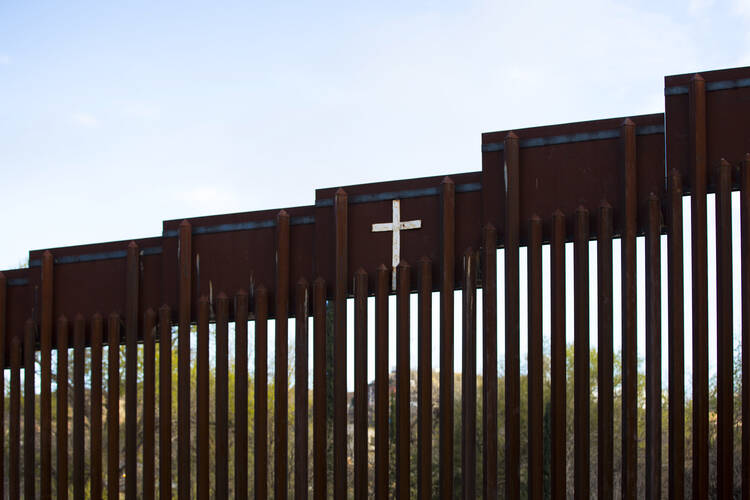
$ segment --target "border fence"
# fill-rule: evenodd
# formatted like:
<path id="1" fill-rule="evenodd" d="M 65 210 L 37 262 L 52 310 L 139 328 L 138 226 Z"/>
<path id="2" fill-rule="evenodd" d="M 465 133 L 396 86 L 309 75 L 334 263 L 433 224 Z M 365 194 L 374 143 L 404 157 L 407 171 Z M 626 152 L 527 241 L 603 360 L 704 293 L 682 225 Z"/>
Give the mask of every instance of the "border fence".
<path id="1" fill-rule="evenodd" d="M 547 479 L 553 499 L 566 497 L 569 462 L 566 446 L 566 302 L 573 301 L 573 488 L 576 498 L 589 498 L 593 482 L 599 498 L 612 498 L 617 471 L 622 498 L 635 498 L 639 474 L 645 474 L 646 497 L 659 498 L 664 470 L 671 499 L 685 494 L 687 441 L 693 498 L 736 496 L 733 469 L 740 463 L 742 499 L 750 496 L 750 434 L 735 422 L 735 387 L 741 387 L 741 423 L 750 415 L 750 279 L 750 67 L 665 78 L 665 113 L 482 134 L 482 171 L 317 190 L 313 206 L 165 221 L 161 237 L 32 251 L 28 268 L 0 272 L 0 364 L 10 369 L 9 410 L 0 397 L 0 422 L 9 426 L 0 457 L 0 498 L 67 498 L 71 479 L 73 497 L 146 498 L 228 498 L 231 481 L 235 498 L 246 498 L 252 481 L 256 498 L 285 498 L 292 483 L 294 498 L 344 498 L 351 487 L 356 499 L 366 497 L 371 486 L 377 498 L 408 498 L 415 478 L 418 498 L 433 497 L 433 467 L 438 467 L 440 498 L 452 498 L 457 476 L 483 479 L 461 481 L 463 498 L 520 498 L 522 465 L 520 316 L 528 315 L 526 496 L 540 499 Z M 638 330 L 636 238 L 645 236 L 645 469 L 638 466 Z M 614 284 L 613 241 L 620 239 L 622 380 L 618 393 L 613 380 Z M 461 430 L 455 435 L 454 293 L 461 289 Z M 295 317 L 293 332 L 286 321 L 275 321 L 274 422 L 269 422 L 268 379 L 257 376 L 249 387 L 247 372 L 268 373 L 269 320 Z M 549 477 L 545 480 L 543 335 L 550 335 Z M 389 413 L 389 296 L 396 294 L 396 358 L 395 405 Z M 741 380 L 736 380 L 733 341 L 733 280 L 741 280 Z M 662 342 L 668 343 L 668 456 L 662 456 Z M 716 412 L 709 412 L 709 322 L 716 322 Z M 295 338 L 294 388 L 306 387 L 312 373 L 312 391 L 294 390 L 293 442 L 289 435 L 289 336 Z M 685 336 L 692 338 L 692 413 L 685 414 Z M 707 194 L 716 199 L 715 269 L 709 265 Z M 353 366 L 353 451 L 347 454 L 347 366 Z M 432 294 L 439 293 L 439 366 L 432 366 Z M 709 419 L 716 418 L 716 477 L 709 477 Z M 592 395 L 589 351 L 594 326 L 598 350 L 596 395 Z M 504 267 L 504 328 L 498 332 L 498 265 Z M 411 401 L 410 338 L 417 338 L 416 402 Z M 347 302 L 354 298 L 353 358 L 347 357 Z M 573 294 L 566 294 L 566 243 L 573 242 Z M 326 371 L 327 319 L 332 310 L 333 378 Z M 234 342 L 233 427 L 230 423 L 229 343 Z M 732 226 L 731 191 L 740 191 L 741 227 Z M 368 397 L 367 349 L 374 350 L 374 397 Z M 716 317 L 709 317 L 709 273 L 716 273 Z M 595 274 L 597 325 L 590 325 L 590 274 Z M 621 398 L 621 444 L 615 446 L 614 398 Z M 520 273 L 527 273 L 528 310 L 520 310 Z M 549 290 L 544 290 L 542 252 L 548 245 L 550 254 Z M 589 467 L 592 425 L 597 429 L 595 479 Z M 172 380 L 171 335 L 177 326 L 177 378 Z M 432 412 L 432 371 L 439 370 L 438 412 Z M 369 459 L 368 411 L 374 411 L 374 461 Z M 477 393 L 477 335 L 482 345 L 483 384 Z M 691 274 L 683 274 L 685 232 L 690 238 Z M 498 388 L 498 341 L 504 342 L 503 387 Z M 685 327 L 685 289 L 692 292 L 691 331 Z M 544 293 L 550 294 L 550 331 L 543 331 Z M 690 196 L 690 228 L 683 227 L 683 196 Z M 661 236 L 666 235 L 666 283 L 662 283 Z M 374 296 L 374 332 L 368 333 L 368 298 Z M 741 231 L 741 254 L 732 256 L 732 235 Z M 195 343 L 195 391 L 191 389 L 191 338 Z M 519 248 L 526 247 L 527 270 L 519 268 Z M 272 444 L 273 485 L 269 486 L 268 448 Z M 432 428 L 438 425 L 437 458 L 433 459 Z M 120 404 L 120 368 L 125 372 L 124 404 Z M 395 467 L 389 448 L 389 432 L 395 432 Z M 409 420 L 412 404 L 417 408 L 415 437 Z M 732 258 L 741 260 L 741 276 L 733 275 Z M 169 416 L 176 393 L 176 429 Z M 733 451 L 738 432 L 741 436 L 741 456 Z M 418 316 L 418 331 L 411 332 L 411 314 Z M 255 406 L 253 423 L 247 420 L 249 403 Z M 498 471 L 501 456 L 504 475 L 501 492 Z M 482 290 L 482 311 L 477 311 L 477 289 Z M 662 286 L 668 290 L 668 304 L 661 304 Z M 348 483 L 348 463 L 353 462 L 353 484 Z M 416 293 L 418 308 L 412 312 L 409 299 Z M 216 420 L 208 425 L 212 399 Z M 410 463 L 412 446 L 417 448 L 416 464 Z M 175 447 L 177 478 L 171 475 Z M 596 423 L 589 413 L 595 400 Z"/>

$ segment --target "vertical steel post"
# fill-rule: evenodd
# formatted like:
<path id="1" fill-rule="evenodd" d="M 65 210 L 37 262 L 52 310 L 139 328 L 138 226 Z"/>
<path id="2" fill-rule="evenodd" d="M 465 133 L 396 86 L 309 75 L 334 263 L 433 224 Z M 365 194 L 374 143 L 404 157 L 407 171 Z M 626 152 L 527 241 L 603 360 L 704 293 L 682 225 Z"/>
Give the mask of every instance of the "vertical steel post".
<path id="1" fill-rule="evenodd" d="M 359 268 L 354 275 L 354 360 L 354 496 L 355 500 L 367 498 L 367 405 L 368 400 L 367 389 L 367 313 L 368 277 L 365 269 Z"/>
<path id="2" fill-rule="evenodd" d="M 454 351 L 454 284 L 455 262 L 455 184 L 449 176 L 442 181 L 441 202 L 441 263 L 440 268 L 441 278 L 440 313 L 440 420 L 440 497 L 444 500 L 453 498 L 454 478 L 453 406 L 454 402 L 454 365 L 453 361 Z"/>
<path id="3" fill-rule="evenodd" d="M 669 499 L 674 500 L 682 500 L 684 496 L 685 449 L 684 404 L 684 321 L 683 236 L 682 185 L 681 174 L 675 169 L 668 174 L 668 199 L 669 203 L 668 218 L 668 309 L 669 381 L 668 398 L 669 414 L 668 419 L 669 437 Z"/>
<path id="4" fill-rule="evenodd" d="M 598 400 L 597 414 L 598 420 L 598 472 L 597 477 L 599 498 L 612 500 L 614 492 L 614 486 L 613 407 L 614 392 L 613 384 L 613 212 L 610 203 L 604 202 L 600 205 L 597 244 L 597 295 L 598 331 L 598 378 L 597 382 Z"/>
<path id="5" fill-rule="evenodd" d="M 346 394 L 347 366 L 346 353 L 347 337 L 346 308 L 348 273 L 348 195 L 343 189 L 338 189 L 335 194 L 334 206 L 335 226 L 335 272 L 334 309 L 334 371 L 333 396 L 334 404 L 333 427 L 334 452 L 333 464 L 334 498 L 343 498 L 347 493 L 347 425 Z"/>
<path id="6" fill-rule="evenodd" d="M 53 322 L 53 269 L 54 263 L 52 254 L 46 250 L 42 257 L 42 287 L 41 294 L 42 298 L 40 339 L 41 363 L 40 394 L 40 499 L 50 499 L 52 495 L 51 483 L 52 467 L 52 455 L 51 451 L 52 435 L 51 374 L 51 353 Z"/>
<path id="7" fill-rule="evenodd" d="M 588 499 L 590 495 L 590 439 L 589 434 L 590 412 L 590 365 L 589 312 L 589 212 L 583 207 L 579 207 L 575 212 L 574 235 L 574 492 L 575 498 Z"/>

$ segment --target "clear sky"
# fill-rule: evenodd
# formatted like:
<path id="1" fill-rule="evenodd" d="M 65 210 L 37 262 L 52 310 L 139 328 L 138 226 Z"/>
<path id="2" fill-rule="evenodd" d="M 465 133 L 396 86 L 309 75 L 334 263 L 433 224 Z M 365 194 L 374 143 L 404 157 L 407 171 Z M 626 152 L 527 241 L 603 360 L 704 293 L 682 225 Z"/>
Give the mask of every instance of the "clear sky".
<path id="1" fill-rule="evenodd" d="M 0 219 L 0 270 L 23 264 L 30 249 L 159 235 L 163 219 L 308 204 L 314 202 L 314 188 L 476 170 L 480 169 L 480 133 L 486 131 L 663 111 L 663 75 L 750 64 L 750 0 L 692 2 L 384 2 L 297 3 L 97 2 L 66 3 L 5 1 L 0 4 Z"/>

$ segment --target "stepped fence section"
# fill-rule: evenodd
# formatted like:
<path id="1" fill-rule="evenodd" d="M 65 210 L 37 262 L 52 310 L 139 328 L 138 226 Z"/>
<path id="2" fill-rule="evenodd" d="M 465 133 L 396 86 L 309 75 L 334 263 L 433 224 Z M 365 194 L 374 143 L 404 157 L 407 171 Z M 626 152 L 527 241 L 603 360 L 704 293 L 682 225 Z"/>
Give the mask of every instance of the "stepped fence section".
<path id="1" fill-rule="evenodd" d="M 574 363 L 573 488 L 576 498 L 588 498 L 593 483 L 600 498 L 612 498 L 617 471 L 622 498 L 635 498 L 639 474 L 645 474 L 646 496 L 660 497 L 661 473 L 666 470 L 670 498 L 682 498 L 688 470 L 694 495 L 732 496 L 734 463 L 740 463 L 743 499 L 750 491 L 750 434 L 734 422 L 734 389 L 741 386 L 741 421 L 750 418 L 750 370 L 735 370 L 733 351 L 733 280 L 741 280 L 742 368 L 750 364 L 750 67 L 665 78 L 665 113 L 483 134 L 481 172 L 317 190 L 313 206 L 166 221 L 161 237 L 32 251 L 28 268 L 0 272 L 0 363 L 10 371 L 9 417 L 1 398 L 2 445 L 0 497 L 89 497 L 130 498 L 227 498 L 246 498 L 251 484 L 256 497 L 335 498 L 389 495 L 452 498 L 459 480 L 463 498 L 520 497 L 522 463 L 520 317 L 528 315 L 527 497 L 542 498 L 544 481 L 543 335 L 550 335 L 549 481 L 552 498 L 563 498 L 571 487 L 566 446 L 566 313 L 574 312 Z M 645 471 L 638 466 L 638 302 L 636 238 L 645 236 Z M 614 443 L 613 321 L 613 241 L 620 239 L 622 443 Z M 396 295 L 396 346 L 395 405 L 389 409 L 389 295 Z M 668 343 L 668 457 L 662 455 L 662 343 Z M 717 407 L 709 416 L 709 322 L 716 322 Z M 459 332 L 462 351 L 460 432 L 454 435 L 454 353 Z M 313 388 L 294 392 L 293 441 L 288 434 L 290 387 L 287 346 L 292 335 L 297 348 L 293 363 L 294 388 Z M 685 336 L 692 337 L 692 413 L 685 415 Z M 708 257 L 707 194 L 716 199 L 715 267 Z M 439 365 L 432 366 L 432 293 L 439 293 Z M 265 376 L 248 383 L 248 372 L 269 373 L 269 322 L 275 319 L 272 399 Z M 347 373 L 353 367 L 353 450 L 347 453 L 348 414 Z M 716 479 L 709 479 L 709 418 L 716 418 Z M 593 326 L 598 350 L 597 394 L 592 396 L 589 352 Z M 416 402 L 410 398 L 410 338 L 417 338 Z M 347 299 L 354 299 L 353 357 L 347 357 Z M 572 242 L 574 294 L 566 294 L 566 243 Z M 589 325 L 590 275 L 596 273 L 597 325 Z M 708 273 L 716 273 L 717 315 L 709 318 Z M 233 422 L 230 422 L 229 341 L 234 344 Z M 375 352 L 374 396 L 368 396 L 367 350 Z M 461 332 L 454 331 L 454 293 L 462 291 Z M 549 290 L 543 288 L 542 252 L 546 244 L 550 252 Z M 732 226 L 731 191 L 739 191 L 742 218 Z M 504 288 L 504 329 L 498 332 L 497 286 Z M 520 310 L 520 273 L 527 273 L 528 310 Z M 597 430 L 595 479 L 589 470 L 592 425 Z M 483 383 L 477 395 L 477 336 L 482 344 Z M 686 330 L 684 295 L 692 289 L 692 330 Z M 684 274 L 683 237 L 689 231 L 691 274 Z M 432 409 L 433 372 L 439 370 L 439 412 Z M 504 342 L 503 387 L 498 387 L 498 342 Z M 550 294 L 550 331 L 543 331 L 544 293 Z M 661 235 L 666 235 L 666 282 L 662 284 Z M 683 227 L 683 199 L 690 196 L 690 228 Z M 172 331 L 176 326 L 176 380 L 172 378 Z M 741 255 L 732 255 L 732 235 L 741 232 Z M 374 332 L 368 333 L 368 303 L 374 304 Z M 332 375 L 326 371 L 326 346 L 332 344 Z M 416 436 L 412 436 L 409 411 L 416 405 Z M 527 269 L 519 267 L 519 248 L 526 247 Z M 736 434 L 741 433 L 741 456 L 733 453 Z M 432 427 L 438 427 L 437 454 L 433 455 Z M 195 375 L 191 374 L 191 341 L 195 342 Z M 686 450 L 686 420 L 691 422 L 690 450 Z M 741 275 L 733 275 L 732 259 L 741 261 Z M 389 451 L 391 426 L 395 435 L 395 456 Z M 120 376 L 124 369 L 124 403 L 120 402 Z M 418 316 L 418 332 L 411 331 L 411 314 Z M 504 267 L 504 281 L 497 283 L 498 263 Z M 410 463 L 411 447 L 417 447 L 417 464 Z M 412 312 L 409 298 L 416 293 L 418 308 Z M 661 304 L 662 286 L 668 290 L 668 304 Z M 596 401 L 596 422 L 591 422 L 591 401 Z M 248 422 L 248 405 L 254 405 L 254 422 Z M 663 333 L 661 316 L 666 310 L 668 328 Z M 477 310 L 477 289 L 482 291 L 481 311 Z M 275 402 L 270 423 L 268 400 Z"/>

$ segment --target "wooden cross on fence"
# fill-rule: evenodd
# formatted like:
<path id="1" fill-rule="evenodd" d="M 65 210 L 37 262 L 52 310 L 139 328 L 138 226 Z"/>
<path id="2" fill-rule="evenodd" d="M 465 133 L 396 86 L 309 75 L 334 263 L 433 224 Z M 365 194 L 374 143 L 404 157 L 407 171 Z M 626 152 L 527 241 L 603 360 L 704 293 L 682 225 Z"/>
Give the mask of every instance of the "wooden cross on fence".
<path id="1" fill-rule="evenodd" d="M 421 228 L 421 220 L 400 221 L 400 200 L 392 200 L 392 223 L 377 223 L 372 225 L 372 232 L 379 232 L 392 231 L 392 290 L 396 291 L 396 269 L 400 262 L 400 231 L 403 230 L 417 229 Z"/>

